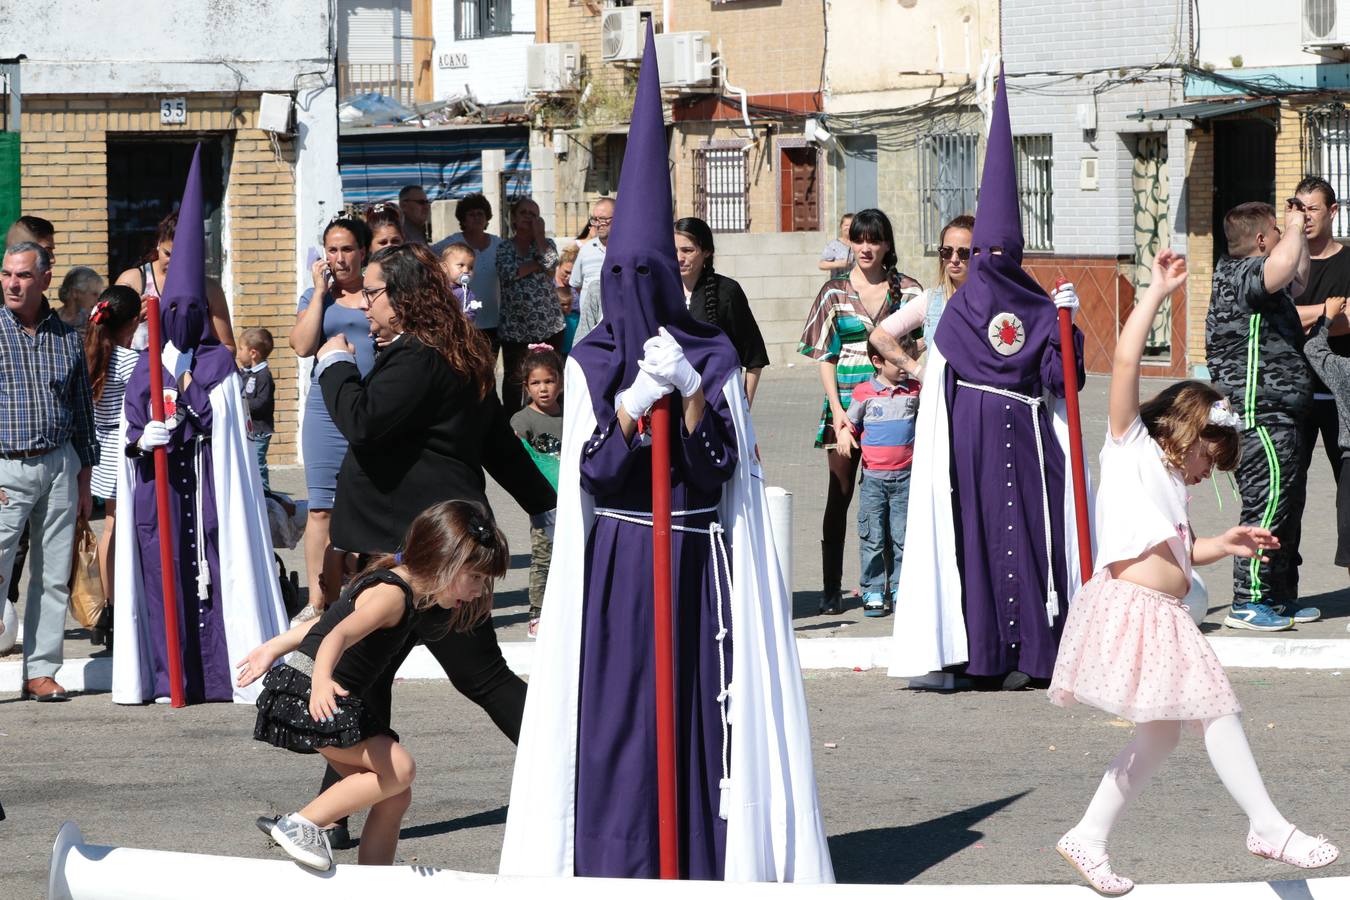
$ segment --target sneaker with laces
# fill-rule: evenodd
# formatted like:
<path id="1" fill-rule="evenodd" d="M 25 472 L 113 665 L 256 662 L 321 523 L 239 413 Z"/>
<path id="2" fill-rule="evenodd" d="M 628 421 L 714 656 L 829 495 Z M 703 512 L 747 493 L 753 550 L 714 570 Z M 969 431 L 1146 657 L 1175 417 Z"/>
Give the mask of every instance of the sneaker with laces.
<path id="1" fill-rule="evenodd" d="M 1287 615 L 1297 624 L 1304 624 L 1318 621 L 1321 617 L 1320 608 L 1314 607 L 1298 608 L 1293 613 Z M 1282 616 L 1287 614 L 1287 604 L 1281 603 L 1273 603 L 1268 605 L 1272 612 Z"/>
<path id="2" fill-rule="evenodd" d="M 332 852 L 325 833 L 316 825 L 296 812 L 279 817 L 268 832 L 281 848 L 298 863 L 320 871 L 329 871 L 333 865 Z"/>
<path id="3" fill-rule="evenodd" d="M 1224 620 L 1224 625 L 1231 628 L 1270 632 L 1284 631 L 1292 628 L 1294 624 L 1293 618 L 1277 615 L 1268 605 L 1257 603 L 1250 603 L 1239 606 L 1234 605 Z"/>
<path id="4" fill-rule="evenodd" d="M 885 616 L 888 610 L 883 594 L 879 592 L 867 592 L 863 594 L 864 615 L 867 617 L 880 617 Z"/>

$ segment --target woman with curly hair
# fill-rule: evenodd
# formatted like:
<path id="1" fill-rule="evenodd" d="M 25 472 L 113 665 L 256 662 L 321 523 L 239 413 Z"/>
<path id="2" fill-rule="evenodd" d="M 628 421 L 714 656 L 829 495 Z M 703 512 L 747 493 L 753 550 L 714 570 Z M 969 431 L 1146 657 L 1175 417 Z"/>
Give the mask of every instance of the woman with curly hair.
<path id="1" fill-rule="evenodd" d="M 402 244 L 377 252 L 364 270 L 363 298 L 372 333 L 384 347 L 367 375 L 362 377 L 347 337 L 337 334 L 317 351 L 316 375 L 332 420 L 348 441 L 348 452 L 340 468 L 331 535 L 336 545 L 368 555 L 396 553 L 414 518 L 425 509 L 444 500 L 471 500 L 488 508 L 484 469 L 541 525 L 556 503 L 555 491 L 533 463 L 511 427 L 494 390 L 494 358 L 490 340 L 469 321 L 451 299 L 450 284 L 435 253 L 423 244 Z M 469 632 L 454 632 L 426 643 L 457 689 L 482 707 L 510 740 L 518 739 L 526 686 L 504 662 L 490 619 Z M 387 712 L 395 671 L 420 638 L 415 634 L 365 696 L 366 701 Z"/>

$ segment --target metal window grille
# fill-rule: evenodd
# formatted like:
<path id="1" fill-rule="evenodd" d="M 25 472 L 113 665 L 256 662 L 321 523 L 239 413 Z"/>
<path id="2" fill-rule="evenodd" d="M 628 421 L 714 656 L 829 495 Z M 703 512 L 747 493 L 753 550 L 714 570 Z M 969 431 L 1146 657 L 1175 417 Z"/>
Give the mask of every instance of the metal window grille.
<path id="1" fill-rule="evenodd" d="M 942 227 L 953 217 L 975 211 L 977 194 L 977 160 L 979 136 L 972 132 L 929 134 L 921 139 L 919 163 L 921 237 L 927 249 L 935 250 Z"/>
<path id="2" fill-rule="evenodd" d="M 1344 199 L 1350 195 L 1350 110 L 1338 104 L 1305 113 L 1302 148 L 1304 174 L 1321 176 L 1330 183 L 1341 205 L 1332 226 L 1334 238 L 1350 237 L 1350 206 Z"/>
<path id="3" fill-rule="evenodd" d="M 748 186 L 745 149 L 739 148 L 704 148 L 695 151 L 694 182 L 694 203 L 698 216 L 704 219 L 714 232 L 745 232 L 749 229 Z"/>
<path id="4" fill-rule="evenodd" d="M 512 33 L 511 12 L 511 0 L 456 0 L 455 9 L 456 40 L 469 40 Z"/>
<path id="5" fill-rule="evenodd" d="M 1048 135 L 1014 136 L 1020 211 L 1026 250 L 1053 250 L 1053 191 L 1052 184 L 1053 164 L 1052 137 Z"/>

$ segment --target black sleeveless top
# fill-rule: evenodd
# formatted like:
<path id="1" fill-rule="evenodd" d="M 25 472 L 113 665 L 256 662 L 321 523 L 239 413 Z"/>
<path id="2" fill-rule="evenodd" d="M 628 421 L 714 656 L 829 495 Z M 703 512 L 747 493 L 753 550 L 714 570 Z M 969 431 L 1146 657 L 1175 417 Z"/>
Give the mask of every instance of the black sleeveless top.
<path id="1" fill-rule="evenodd" d="M 335 666 L 332 679 L 354 695 L 361 693 L 374 682 L 404 646 L 413 630 L 416 616 L 413 606 L 414 595 L 410 586 L 390 569 L 377 569 L 355 579 L 343 592 L 338 600 L 324 612 L 321 618 L 307 633 L 298 649 L 299 653 L 314 659 L 324 638 L 355 610 L 355 600 L 362 592 L 376 583 L 392 584 L 400 588 L 404 595 L 404 611 L 398 623 L 391 628 L 377 629 L 347 649 Z"/>

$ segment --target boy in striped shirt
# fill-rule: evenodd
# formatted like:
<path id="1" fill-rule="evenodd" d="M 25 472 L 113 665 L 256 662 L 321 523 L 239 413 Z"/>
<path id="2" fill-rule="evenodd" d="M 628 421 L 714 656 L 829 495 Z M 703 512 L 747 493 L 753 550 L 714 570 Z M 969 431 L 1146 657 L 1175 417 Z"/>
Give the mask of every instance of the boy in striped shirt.
<path id="1" fill-rule="evenodd" d="M 855 446 L 861 448 L 862 472 L 858 518 L 864 614 L 869 617 L 884 616 L 892 609 L 905 538 L 912 454 L 919 397 L 919 368 L 914 359 L 920 352 L 914 335 L 906 335 L 899 340 L 904 366 L 885 358 L 870 339 L 867 346 L 869 357 L 876 371 L 873 377 L 855 386 L 847 413 L 853 431 L 838 434 L 837 452 L 850 457 Z M 889 571 L 886 560 L 888 543 L 891 551 Z"/>

